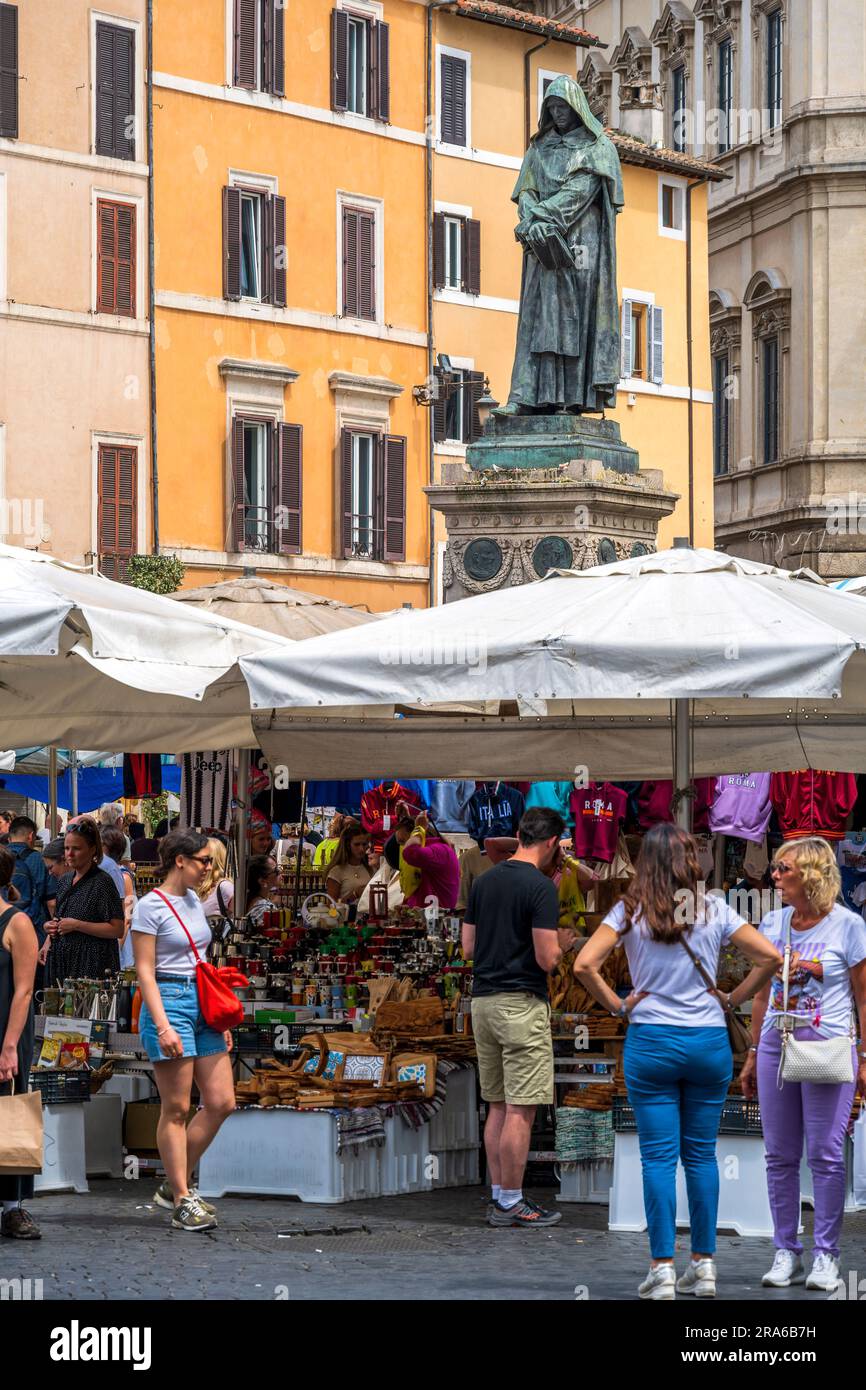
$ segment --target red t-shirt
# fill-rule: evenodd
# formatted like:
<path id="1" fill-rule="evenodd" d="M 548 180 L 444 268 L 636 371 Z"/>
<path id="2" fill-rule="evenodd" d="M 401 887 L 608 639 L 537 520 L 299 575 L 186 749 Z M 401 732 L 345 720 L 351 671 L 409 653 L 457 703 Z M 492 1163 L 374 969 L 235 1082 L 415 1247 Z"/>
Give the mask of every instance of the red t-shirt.
<path id="1" fill-rule="evenodd" d="M 594 858 L 610 862 L 615 855 L 619 834 L 620 824 L 627 808 L 627 794 L 610 782 L 598 783 L 592 782 L 587 787 L 571 792 L 570 807 L 574 822 L 574 843 L 575 855 L 579 858 Z"/>
<path id="2" fill-rule="evenodd" d="M 658 823 L 673 823 L 674 817 L 671 811 L 671 803 L 673 795 L 673 782 L 668 780 L 642 782 L 638 795 L 638 821 L 641 829 L 648 830 Z M 717 778 L 696 778 L 693 784 L 695 791 L 692 820 L 693 833 L 707 833 L 709 829 L 709 811 L 713 803 Z"/>

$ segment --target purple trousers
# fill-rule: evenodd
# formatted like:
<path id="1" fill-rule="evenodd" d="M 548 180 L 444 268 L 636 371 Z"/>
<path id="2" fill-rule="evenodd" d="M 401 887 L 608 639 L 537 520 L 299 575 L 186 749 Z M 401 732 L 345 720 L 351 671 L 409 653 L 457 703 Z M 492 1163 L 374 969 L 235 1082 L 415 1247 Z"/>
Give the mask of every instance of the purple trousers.
<path id="1" fill-rule="evenodd" d="M 774 1223 L 775 1247 L 801 1254 L 804 1249 L 798 1235 L 800 1208 L 800 1168 L 805 1137 L 806 1157 L 813 1179 L 814 1203 L 814 1250 L 838 1257 L 845 1198 L 845 1137 L 857 1082 L 837 1084 L 793 1083 L 787 1081 L 778 1090 L 777 1075 L 781 1051 L 781 1036 L 775 1028 L 763 1033 L 757 1056 L 757 1083 L 765 1145 L 769 1201 Z M 820 1035 L 810 1028 L 796 1028 L 797 1039 L 818 1040 Z M 857 1074 L 856 1050 L 852 1044 L 855 1078 Z"/>

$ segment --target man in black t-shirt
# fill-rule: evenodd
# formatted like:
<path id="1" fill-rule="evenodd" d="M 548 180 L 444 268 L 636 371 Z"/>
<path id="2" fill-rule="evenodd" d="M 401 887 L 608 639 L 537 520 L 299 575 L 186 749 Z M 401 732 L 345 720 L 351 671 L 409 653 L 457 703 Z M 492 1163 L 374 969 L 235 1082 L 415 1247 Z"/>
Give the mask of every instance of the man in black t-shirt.
<path id="1" fill-rule="evenodd" d="M 550 876 L 559 864 L 560 840 L 566 823 L 552 808 L 534 807 L 524 813 L 518 829 L 519 847 L 512 858 L 495 866 L 472 884 L 461 938 L 465 956 L 473 961 L 472 1025 L 477 1048 L 482 1096 L 489 1106 L 484 1139 L 494 1198 L 487 1219 L 493 1226 L 550 1226 L 561 1220 L 561 1213 L 546 1211 L 523 1197 L 522 1186 L 536 1106 L 554 1102 L 554 1074 L 547 978 L 574 936 L 558 930 L 558 892 Z"/>

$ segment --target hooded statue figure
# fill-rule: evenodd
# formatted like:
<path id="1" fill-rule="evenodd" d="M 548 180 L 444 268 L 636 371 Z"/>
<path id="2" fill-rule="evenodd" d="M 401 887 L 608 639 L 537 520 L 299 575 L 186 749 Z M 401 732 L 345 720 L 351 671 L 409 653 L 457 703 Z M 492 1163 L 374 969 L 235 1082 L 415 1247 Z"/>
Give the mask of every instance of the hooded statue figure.
<path id="1" fill-rule="evenodd" d="M 616 281 L 615 220 L 624 202 L 620 163 L 617 149 L 593 114 L 577 81 L 563 74 L 551 82 L 543 102 L 538 129 L 525 156 L 512 198 L 520 210 L 515 234 L 524 251 L 517 343 L 510 395 L 502 414 L 598 412 L 614 406 L 620 371 L 620 336 Z"/>

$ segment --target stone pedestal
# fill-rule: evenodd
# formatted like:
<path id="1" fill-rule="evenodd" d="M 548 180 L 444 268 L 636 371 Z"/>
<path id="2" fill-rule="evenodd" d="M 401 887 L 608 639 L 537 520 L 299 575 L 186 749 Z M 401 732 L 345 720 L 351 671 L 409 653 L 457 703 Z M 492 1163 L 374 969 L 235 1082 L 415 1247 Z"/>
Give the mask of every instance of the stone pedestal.
<path id="1" fill-rule="evenodd" d="M 619 448 L 634 456 L 636 468 L 625 471 L 605 467 L 601 462 L 575 458 L 574 454 L 558 468 L 480 468 L 461 463 L 444 464 L 442 483 L 425 489 L 433 508 L 444 513 L 448 535 L 444 569 L 445 600 L 449 601 L 541 578 L 551 569 L 585 568 L 655 550 L 659 520 L 672 513 L 679 496 L 665 489 L 662 474 L 656 470 L 639 471 L 636 466 L 637 454 L 619 441 Z M 543 421 L 546 417 L 517 417 L 510 425 Z M 530 429 L 516 438 L 533 438 Z M 578 420 L 584 431 L 589 422 Z"/>
<path id="2" fill-rule="evenodd" d="M 506 416 L 494 414 L 490 416 L 482 437 L 467 448 L 467 462 L 472 470 L 503 469 L 556 469 L 575 460 L 599 463 L 604 468 L 617 473 L 633 474 L 639 471 L 639 453 L 622 441 L 619 424 L 612 420 L 566 414 Z"/>

